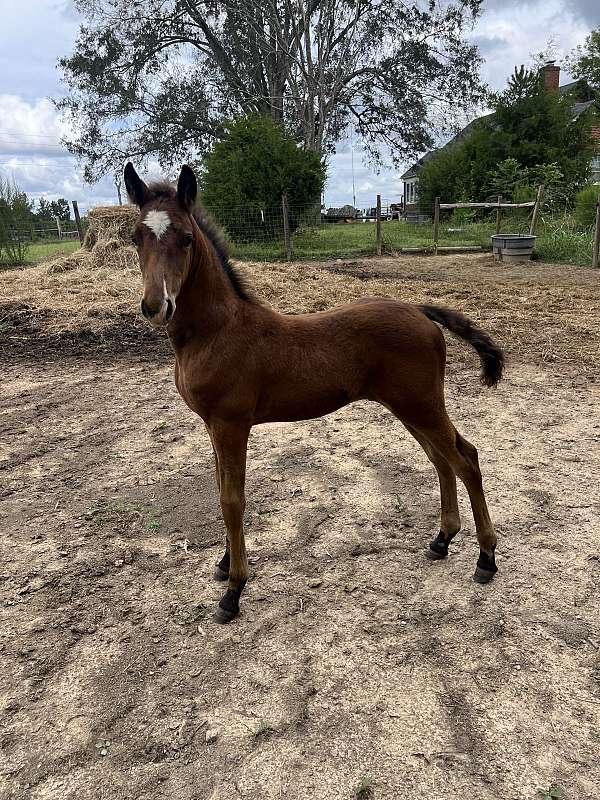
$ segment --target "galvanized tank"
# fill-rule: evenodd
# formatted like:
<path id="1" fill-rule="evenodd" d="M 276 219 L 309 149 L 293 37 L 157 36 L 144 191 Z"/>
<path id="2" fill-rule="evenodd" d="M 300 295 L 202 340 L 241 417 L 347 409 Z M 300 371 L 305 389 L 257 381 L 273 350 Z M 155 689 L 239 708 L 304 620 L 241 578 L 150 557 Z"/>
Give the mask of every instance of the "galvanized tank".
<path id="1" fill-rule="evenodd" d="M 529 261 L 533 252 L 536 236 L 527 234 L 496 234 L 491 237 L 494 256 L 497 260 L 516 263 Z"/>

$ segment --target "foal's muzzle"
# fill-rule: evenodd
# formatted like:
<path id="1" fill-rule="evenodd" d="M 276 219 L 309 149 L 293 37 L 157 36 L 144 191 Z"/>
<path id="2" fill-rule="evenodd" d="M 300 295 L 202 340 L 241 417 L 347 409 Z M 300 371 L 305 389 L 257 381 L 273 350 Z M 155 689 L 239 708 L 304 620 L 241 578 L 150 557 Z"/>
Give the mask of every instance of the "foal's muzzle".
<path id="1" fill-rule="evenodd" d="M 142 313 L 146 319 L 155 325 L 165 324 L 171 320 L 174 314 L 175 306 L 173 302 L 169 297 L 157 306 L 150 306 L 143 298 L 141 302 L 141 309 Z"/>

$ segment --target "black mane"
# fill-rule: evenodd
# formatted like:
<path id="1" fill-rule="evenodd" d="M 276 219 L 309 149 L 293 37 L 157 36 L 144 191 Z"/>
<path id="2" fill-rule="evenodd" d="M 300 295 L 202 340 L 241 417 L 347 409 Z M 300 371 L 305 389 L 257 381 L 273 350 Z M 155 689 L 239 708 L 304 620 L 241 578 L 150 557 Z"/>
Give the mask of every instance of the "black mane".
<path id="1" fill-rule="evenodd" d="M 253 298 L 243 278 L 236 269 L 231 262 L 230 249 L 229 244 L 222 229 L 202 207 L 198 205 L 193 210 L 192 215 L 199 227 L 214 249 L 222 268 L 227 276 L 234 291 L 240 299 L 251 302 Z M 167 181 L 157 181 L 149 184 L 148 188 L 153 195 L 153 199 L 163 199 L 175 200 L 177 193 L 175 187 Z"/>

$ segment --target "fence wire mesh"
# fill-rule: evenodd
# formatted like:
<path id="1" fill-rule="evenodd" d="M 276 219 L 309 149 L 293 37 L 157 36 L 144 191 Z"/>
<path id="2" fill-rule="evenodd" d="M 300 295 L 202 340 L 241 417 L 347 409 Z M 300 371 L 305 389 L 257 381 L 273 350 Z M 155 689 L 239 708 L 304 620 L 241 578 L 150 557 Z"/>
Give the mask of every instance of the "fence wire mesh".
<path id="1" fill-rule="evenodd" d="M 288 205 L 283 203 L 263 209 L 232 205 L 208 209 L 226 233 L 235 259 L 261 261 L 292 259 L 300 261 L 354 258 L 376 255 L 378 251 L 376 205 L 359 210 L 351 206 L 325 211 L 318 205 Z M 384 204 L 381 208 L 380 236 L 382 254 L 427 253 L 457 250 L 491 250 L 491 237 L 499 229 L 501 233 L 524 234 L 529 232 L 533 209 L 440 209 L 436 238 L 435 211 L 433 207 L 402 208 L 399 204 Z M 75 221 L 25 220 L 17 218 L 0 209 L 0 263 L 21 263 L 47 254 L 54 246 L 75 248 L 78 234 Z M 594 231 L 577 229 L 571 213 L 543 211 L 539 220 L 535 251 L 541 258 L 583 264 L 590 263 Z M 289 220 L 287 239 L 284 221 L 284 206 Z M 88 220 L 81 218 L 84 231 Z"/>

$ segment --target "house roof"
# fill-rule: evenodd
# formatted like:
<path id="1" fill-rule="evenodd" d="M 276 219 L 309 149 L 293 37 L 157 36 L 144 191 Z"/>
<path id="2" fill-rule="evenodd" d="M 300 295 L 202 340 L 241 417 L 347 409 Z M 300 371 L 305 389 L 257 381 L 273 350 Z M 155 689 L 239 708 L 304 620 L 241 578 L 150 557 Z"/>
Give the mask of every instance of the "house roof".
<path id="1" fill-rule="evenodd" d="M 413 164 L 404 174 L 400 176 L 400 180 L 406 180 L 412 178 L 417 177 L 420 168 L 424 163 L 432 158 L 440 150 L 464 140 L 471 132 L 476 123 L 493 118 L 495 114 L 491 113 L 477 118 L 470 122 L 444 145 L 440 148 L 436 148 L 426 153 Z M 585 111 L 596 104 L 598 106 L 598 101 L 592 100 L 582 102 L 576 102 L 573 106 L 574 119 L 576 119 Z M 558 91 L 562 95 L 572 92 L 576 89 L 578 82 L 575 81 L 559 87 Z M 592 134 L 594 138 L 600 139 L 600 128 L 594 127 Z"/>

